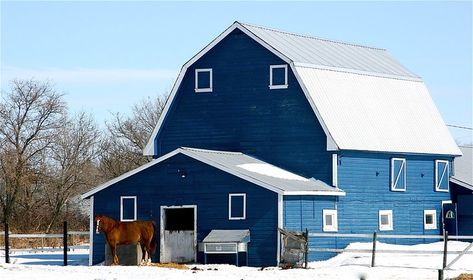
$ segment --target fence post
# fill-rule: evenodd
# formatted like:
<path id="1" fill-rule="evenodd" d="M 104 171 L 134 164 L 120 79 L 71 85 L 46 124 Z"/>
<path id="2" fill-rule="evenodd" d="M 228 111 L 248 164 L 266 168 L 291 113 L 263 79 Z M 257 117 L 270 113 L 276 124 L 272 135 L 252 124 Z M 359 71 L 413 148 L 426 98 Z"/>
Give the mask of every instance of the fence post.
<path id="1" fill-rule="evenodd" d="M 67 266 L 67 261 L 68 263 L 67 256 L 67 225 L 67 221 L 64 221 L 63 228 L 63 239 L 64 257 L 64 266 Z"/>
<path id="2" fill-rule="evenodd" d="M 448 231 L 445 230 L 444 233 L 444 247 L 443 258 L 443 262 L 442 269 L 444 269 L 446 267 L 447 263 L 447 251 L 448 235 Z"/>
<path id="3" fill-rule="evenodd" d="M 9 228 L 8 223 L 5 223 L 4 243 L 5 249 L 5 263 L 10 263 L 9 248 Z"/>
<path id="4" fill-rule="evenodd" d="M 377 232 L 375 232 L 373 233 L 373 237 L 372 254 L 371 267 L 374 267 L 375 265 L 376 246 L 377 236 Z"/>
<path id="5" fill-rule="evenodd" d="M 306 239 L 305 248 L 305 269 L 307 269 L 308 263 L 308 251 L 309 235 L 308 230 L 306 227 L 305 234 L 305 241 Z"/>

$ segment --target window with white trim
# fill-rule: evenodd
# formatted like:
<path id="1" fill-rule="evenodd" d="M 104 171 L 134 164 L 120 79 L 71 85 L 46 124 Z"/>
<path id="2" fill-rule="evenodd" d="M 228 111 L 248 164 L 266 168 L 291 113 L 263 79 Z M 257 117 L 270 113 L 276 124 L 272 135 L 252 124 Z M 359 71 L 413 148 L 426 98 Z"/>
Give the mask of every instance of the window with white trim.
<path id="1" fill-rule="evenodd" d="M 392 158 L 391 161 L 391 191 L 406 191 L 406 159 L 402 158 Z"/>
<path id="2" fill-rule="evenodd" d="M 393 214 L 392 210 L 379 210 L 379 230 L 382 231 L 386 231 L 393 230 Z"/>
<path id="3" fill-rule="evenodd" d="M 443 160 L 436 160 L 435 163 L 435 189 L 436 191 L 447 192 L 449 191 L 449 161 Z"/>
<path id="4" fill-rule="evenodd" d="M 120 199 L 120 221 L 133 221 L 137 220 L 137 197 L 135 196 L 121 196 Z"/>
<path id="5" fill-rule="evenodd" d="M 336 232 L 338 231 L 338 227 L 337 210 L 333 209 L 323 209 L 323 231 L 326 232 Z"/>
<path id="6" fill-rule="evenodd" d="M 199 93 L 208 92 L 212 92 L 213 88 L 213 73 L 211 68 L 208 68 L 204 69 L 195 69 L 195 92 L 201 92 Z"/>
<path id="7" fill-rule="evenodd" d="M 437 229 L 437 221 L 436 210 L 424 210 L 424 229 L 428 230 L 433 229 Z"/>
<path id="8" fill-rule="evenodd" d="M 228 208 L 229 214 L 229 220 L 242 220 L 246 219 L 246 194 L 242 193 L 232 193 L 234 194 L 229 194 L 229 204 Z"/>
<path id="9" fill-rule="evenodd" d="M 287 89 L 288 87 L 288 69 L 287 64 L 282 64 L 284 65 L 270 65 L 270 79 L 269 88 L 272 89 Z"/>

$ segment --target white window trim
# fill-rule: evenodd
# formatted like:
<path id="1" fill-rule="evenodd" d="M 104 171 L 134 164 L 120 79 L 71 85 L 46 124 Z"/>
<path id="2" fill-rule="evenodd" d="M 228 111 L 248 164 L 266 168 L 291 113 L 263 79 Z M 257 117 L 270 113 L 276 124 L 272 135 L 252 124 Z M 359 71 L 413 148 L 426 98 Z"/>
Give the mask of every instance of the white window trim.
<path id="1" fill-rule="evenodd" d="M 137 197 L 135 196 L 121 196 L 120 199 L 120 221 L 126 222 L 131 221 L 136 221 L 137 219 Z M 133 199 L 134 201 L 134 218 L 132 219 L 124 219 L 123 216 L 123 203 L 124 199 Z"/>
<path id="2" fill-rule="evenodd" d="M 437 219 L 436 210 L 424 210 L 424 229 L 429 230 L 433 230 L 437 229 Z M 427 224 L 426 221 L 426 216 L 428 215 L 433 215 L 433 224 Z"/>
<path id="3" fill-rule="evenodd" d="M 337 210 L 335 209 L 323 209 L 323 231 L 326 232 L 337 232 L 338 230 L 338 217 Z M 327 216 L 330 215 L 332 216 L 332 225 L 327 225 L 326 222 L 326 216 Z"/>
<path id="4" fill-rule="evenodd" d="M 287 64 L 282 64 L 284 65 L 270 65 L 270 81 L 269 88 L 272 89 L 287 89 L 288 87 L 288 68 Z M 273 85 L 273 69 L 280 69 L 278 68 L 283 68 L 285 71 L 285 81 L 283 85 Z"/>
<path id="5" fill-rule="evenodd" d="M 391 191 L 401 192 L 405 192 L 407 187 L 407 170 L 406 159 L 404 158 L 391 158 Z M 403 167 L 404 169 L 404 180 L 403 184 L 404 188 L 403 189 L 397 188 L 395 188 L 396 183 L 397 183 L 400 178 L 399 177 L 401 173 L 401 172 L 395 175 L 394 172 L 394 162 L 396 161 L 402 161 L 402 164 L 400 170 L 401 171 Z"/>
<path id="6" fill-rule="evenodd" d="M 244 193 L 231 193 L 229 194 L 228 207 L 228 216 L 229 220 L 245 220 L 246 218 L 246 194 Z M 243 216 L 241 217 L 232 217 L 232 210 L 231 212 L 232 206 L 232 197 L 237 197 L 239 196 L 243 197 Z"/>
<path id="7" fill-rule="evenodd" d="M 195 92 L 201 92 L 199 93 L 208 92 L 212 92 L 213 90 L 213 72 L 212 68 L 206 68 L 202 69 L 195 69 Z M 209 86 L 211 87 L 207 88 L 199 88 L 198 85 L 198 74 L 202 72 L 209 72 L 209 79 L 210 77 Z"/>
<path id="8" fill-rule="evenodd" d="M 379 229 L 381 231 L 389 231 L 393 230 L 393 214 L 392 210 L 379 210 L 379 215 L 378 219 Z M 381 216 L 384 215 L 388 215 L 388 224 L 386 225 L 382 225 L 381 222 Z"/>
<path id="9" fill-rule="evenodd" d="M 449 161 L 445 160 L 435 160 L 435 191 L 440 192 L 449 192 Z M 447 176 L 447 189 L 441 189 L 439 188 L 439 184 L 442 180 L 439 182 L 438 177 L 438 164 L 441 163 L 445 163 L 446 165 L 445 172 L 443 172 L 442 176 Z M 440 178 L 441 180 L 444 177 Z"/>

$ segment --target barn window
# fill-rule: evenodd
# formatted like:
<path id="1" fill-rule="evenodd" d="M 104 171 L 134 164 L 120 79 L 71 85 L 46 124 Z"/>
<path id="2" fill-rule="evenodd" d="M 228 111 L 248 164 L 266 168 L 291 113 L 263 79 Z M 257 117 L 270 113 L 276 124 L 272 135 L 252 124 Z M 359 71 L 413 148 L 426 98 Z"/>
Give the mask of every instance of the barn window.
<path id="1" fill-rule="evenodd" d="M 270 81 L 269 88 L 272 89 L 284 89 L 288 88 L 288 73 L 287 64 L 283 64 L 285 65 L 270 65 Z"/>
<path id="2" fill-rule="evenodd" d="M 449 183 L 448 185 L 449 177 L 449 162 L 445 160 L 436 160 L 435 163 L 435 190 L 437 191 L 448 192 L 449 188 Z"/>
<path id="3" fill-rule="evenodd" d="M 338 210 L 335 210 L 323 209 L 323 231 L 326 232 L 334 232 L 338 231 L 337 211 Z"/>
<path id="4" fill-rule="evenodd" d="M 379 230 L 382 231 L 386 231 L 393 230 L 393 214 L 392 210 L 379 210 Z"/>
<path id="5" fill-rule="evenodd" d="M 436 210 L 424 210 L 424 229 L 428 230 L 429 229 L 437 229 L 437 225 Z"/>
<path id="6" fill-rule="evenodd" d="M 120 199 L 120 220 L 123 221 L 135 221 L 137 218 L 137 200 L 136 196 L 121 196 Z"/>
<path id="7" fill-rule="evenodd" d="M 405 191 L 406 189 L 406 159 L 402 158 L 392 158 L 391 161 L 391 190 L 394 191 Z"/>
<path id="8" fill-rule="evenodd" d="M 242 194 L 229 194 L 229 220 L 242 220 L 246 219 L 246 194 L 240 193 Z"/>
<path id="9" fill-rule="evenodd" d="M 210 68 L 206 69 L 195 69 L 195 92 L 212 92 L 213 88 L 213 79 L 212 70 L 213 69 Z"/>

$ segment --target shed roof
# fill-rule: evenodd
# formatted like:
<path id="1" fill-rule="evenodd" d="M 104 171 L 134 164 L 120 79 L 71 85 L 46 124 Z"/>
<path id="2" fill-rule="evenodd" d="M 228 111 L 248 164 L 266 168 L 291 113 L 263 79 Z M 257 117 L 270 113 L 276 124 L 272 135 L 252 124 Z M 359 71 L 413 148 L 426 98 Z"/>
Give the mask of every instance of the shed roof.
<path id="1" fill-rule="evenodd" d="M 213 230 L 204 238 L 203 243 L 246 243 L 250 242 L 250 232 L 247 228 L 243 230 Z"/>
<path id="2" fill-rule="evenodd" d="M 454 175 L 450 179 L 451 182 L 455 183 L 471 190 L 473 190 L 473 146 L 461 146 L 460 149 L 463 155 L 460 157 L 455 158 L 454 163 Z"/>
<path id="3" fill-rule="evenodd" d="M 268 189 L 282 195 L 321 195 L 342 196 L 346 193 L 338 188 L 331 186 L 319 180 L 311 178 L 305 178 L 296 174 L 239 152 L 218 151 L 183 147 L 175 150 L 136 169 L 132 170 L 101 185 L 82 195 L 82 198 L 88 198 L 98 192 L 116 183 L 156 164 L 172 157 L 178 154 L 182 154 L 209 165 L 257 185 Z"/>
<path id="4" fill-rule="evenodd" d="M 185 73 L 190 66 L 233 31 L 237 28 L 289 64 L 327 137 L 327 150 L 350 150 L 443 155 L 457 156 L 461 154 L 421 79 L 397 62 L 386 50 L 306 36 L 235 22 L 208 45 L 184 65 L 172 90 L 169 98 L 154 130 L 143 152 L 146 155 L 155 155 L 155 140 L 174 99 Z"/>

